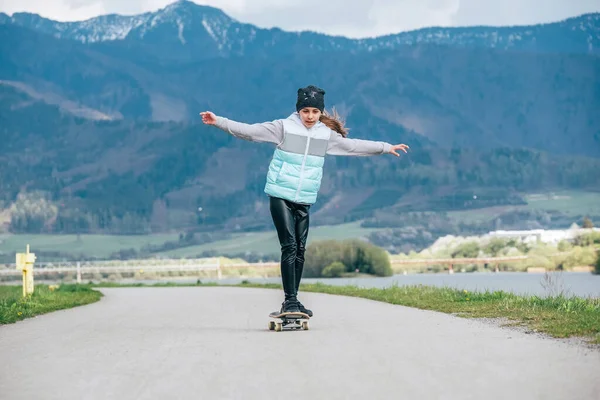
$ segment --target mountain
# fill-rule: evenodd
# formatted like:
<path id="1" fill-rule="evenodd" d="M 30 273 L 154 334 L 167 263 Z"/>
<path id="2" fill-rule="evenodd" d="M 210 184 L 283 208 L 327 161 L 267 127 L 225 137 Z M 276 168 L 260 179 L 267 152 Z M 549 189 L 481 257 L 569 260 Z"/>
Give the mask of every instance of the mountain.
<path id="1" fill-rule="evenodd" d="M 504 50 L 544 52 L 567 52 L 589 54 L 600 54 L 600 13 L 588 14 L 558 22 L 531 26 L 450 28 L 428 28 L 367 39 L 352 39 L 309 32 L 287 32 L 277 28 L 265 29 L 237 21 L 218 9 L 180 0 L 158 11 L 132 16 L 106 15 L 79 22 L 56 22 L 31 13 L 0 14 L 0 23 L 20 26 L 61 39 L 67 39 L 95 45 L 104 50 L 128 58 L 141 58 L 164 65 L 176 62 L 192 62 L 218 57 L 262 56 L 266 55 L 309 54 L 316 52 L 338 51 L 355 53 L 385 50 L 395 50 L 408 46 L 427 44 L 450 46 L 489 48 Z M 102 46 L 109 42 L 113 45 L 109 47 Z"/>
<path id="2" fill-rule="evenodd" d="M 60 108 L 31 98 L 13 87 L 0 85 L 0 143 L 4 144 L 0 149 L 0 205 L 10 206 L 13 217 L 11 229 L 16 232 L 97 232 L 128 234 L 158 232 L 173 229 L 202 230 L 210 232 L 271 229 L 268 202 L 263 192 L 265 175 L 273 149 L 271 145 L 250 143 L 233 138 L 219 130 L 196 123 L 152 122 L 127 120 L 97 121 L 84 119 L 60 112 Z M 339 223 L 372 216 L 376 210 L 391 207 L 397 212 L 458 210 L 525 204 L 519 193 L 557 188 L 592 189 L 600 187 L 600 159 L 550 154 L 533 150 L 502 148 L 487 150 L 432 147 L 407 138 L 413 150 L 400 160 L 390 156 L 361 158 L 330 157 L 326 160 L 324 177 L 318 203 L 313 206 L 314 225 Z M 385 121 L 368 116 L 364 126 L 385 128 Z M 468 200 L 474 193 L 479 197 L 476 204 Z"/>
<path id="3" fill-rule="evenodd" d="M 569 154 L 600 155 L 600 96 L 592 82 L 598 81 L 600 64 L 597 56 L 581 54 L 518 54 L 486 48 L 454 48 L 424 45 L 367 53 L 334 52 L 321 54 L 316 64 L 300 54 L 284 56 L 243 57 L 242 65 L 224 57 L 190 64 L 161 67 L 110 56 L 93 46 L 40 34 L 21 27 L 0 25 L 0 40 L 5 43 L 11 40 L 12 46 L 0 46 L 0 80 L 69 100 L 112 119 L 135 119 L 159 121 L 198 121 L 198 111 L 209 109 L 234 119 L 251 122 L 285 117 L 293 110 L 296 89 L 311 81 L 327 89 L 327 103 L 346 114 L 358 135 L 391 141 L 404 132 L 413 132 L 425 141 L 444 146 L 475 146 L 487 149 L 500 146 L 524 147 Z M 379 129 L 380 134 L 364 126 L 360 119 L 361 112 L 384 120 L 389 128 Z"/>
<path id="4" fill-rule="evenodd" d="M 197 112 L 209 109 L 220 115 L 250 123 L 285 117 L 294 110 L 296 88 L 311 83 L 326 88 L 328 108 L 335 106 L 347 119 L 351 137 L 410 144 L 412 151 L 406 157 L 328 158 L 319 203 L 313 207 L 318 223 L 336 223 L 372 216 L 375 210 L 392 207 L 421 211 L 461 209 L 475 206 L 470 202 L 454 202 L 458 192 L 464 199 L 478 192 L 478 207 L 521 203 L 520 192 L 550 188 L 598 189 L 600 161 L 600 60 L 597 53 L 599 18 L 595 13 L 557 23 L 529 27 L 428 29 L 367 40 L 354 40 L 306 32 L 292 33 L 239 23 L 219 10 L 182 1 L 157 12 L 128 17 L 109 15 L 82 22 L 60 23 L 31 14 L 0 15 L 0 211 L 11 207 L 13 231 L 145 233 L 176 229 L 232 230 L 269 228 L 268 204 L 262 191 L 272 146 L 244 142 L 200 123 Z"/>

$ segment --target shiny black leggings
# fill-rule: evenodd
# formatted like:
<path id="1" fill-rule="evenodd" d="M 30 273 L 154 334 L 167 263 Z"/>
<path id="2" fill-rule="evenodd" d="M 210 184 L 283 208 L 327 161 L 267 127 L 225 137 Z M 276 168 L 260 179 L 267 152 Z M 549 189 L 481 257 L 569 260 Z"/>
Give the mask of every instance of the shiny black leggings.
<path id="1" fill-rule="evenodd" d="M 303 271 L 305 248 L 309 227 L 309 213 L 310 205 L 299 204 L 279 198 L 274 197 L 270 197 L 270 209 L 273 220 L 278 236 L 281 248 L 281 273 L 283 286 L 286 300 L 296 298 Z"/>

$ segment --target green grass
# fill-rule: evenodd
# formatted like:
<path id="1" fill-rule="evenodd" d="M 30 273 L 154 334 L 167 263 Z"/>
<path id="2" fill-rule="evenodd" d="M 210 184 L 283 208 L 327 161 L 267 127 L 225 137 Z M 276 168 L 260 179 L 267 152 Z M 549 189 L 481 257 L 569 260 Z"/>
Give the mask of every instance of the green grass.
<path id="1" fill-rule="evenodd" d="M 127 249 L 131 248 L 140 249 L 146 244 L 158 245 L 170 240 L 178 240 L 178 234 L 134 235 L 129 236 L 121 235 L 79 235 L 61 235 L 39 234 L 4 234 L 0 236 L 0 252 L 7 254 L 13 254 L 17 252 L 25 252 L 27 244 L 30 244 L 30 251 L 34 253 L 37 251 L 48 251 L 68 253 L 73 255 L 80 254 L 84 254 L 89 257 L 107 257 L 112 253 L 123 249 Z"/>
<path id="2" fill-rule="evenodd" d="M 595 216 L 600 215 L 600 192 L 568 191 L 558 191 L 552 192 L 534 193 L 524 194 L 524 198 L 529 204 L 520 206 L 501 206 L 470 210 L 448 212 L 448 216 L 458 222 L 471 223 L 479 223 L 491 220 L 502 214 L 507 212 L 520 210 L 525 211 L 529 210 L 558 211 L 570 216 L 586 215 Z"/>
<path id="3" fill-rule="evenodd" d="M 49 251 L 65 253 L 76 255 L 83 254 L 88 257 L 96 257 L 107 258 L 110 254 L 123 249 L 134 248 L 138 250 L 147 244 L 158 245 L 178 239 L 178 234 L 135 235 L 131 236 L 119 235 L 79 235 L 55 235 L 15 234 L 0 234 L 0 253 L 11 254 L 18 252 L 25 252 L 26 245 L 30 243 L 30 251 L 34 253 L 38 251 Z M 279 242 L 274 229 L 268 232 L 244 233 L 233 235 L 232 239 L 217 241 L 201 245 L 180 248 L 158 253 L 156 254 L 165 257 L 195 257 L 206 251 L 216 251 L 221 254 L 236 254 L 248 252 L 261 252 L 265 254 L 280 254 Z M 371 228 L 360 228 L 360 221 L 336 226 L 318 226 L 312 227 L 309 235 L 308 244 L 312 241 L 333 238 L 338 240 L 357 238 L 365 236 L 379 229 Z M 38 257 L 39 262 L 44 261 Z"/>
<path id="4" fill-rule="evenodd" d="M 361 221 L 355 221 L 355 222 L 331 226 L 318 226 L 311 229 L 309 235 L 309 244 L 311 240 L 324 240 L 333 239 L 340 240 L 353 239 L 369 235 L 374 232 L 382 230 L 381 228 L 364 228 L 359 225 L 363 222 Z"/>
<path id="5" fill-rule="evenodd" d="M 302 291 L 357 297 L 420 309 L 437 311 L 469 318 L 505 318 L 510 321 L 509 325 L 524 326 L 531 330 L 547 334 L 555 338 L 580 337 L 590 339 L 591 343 L 600 344 L 600 298 L 588 299 L 573 297 L 564 297 L 542 298 L 535 296 L 526 297 L 500 291 L 492 292 L 471 292 L 449 288 L 430 287 L 421 285 L 384 288 L 360 288 L 353 286 L 334 286 L 318 283 L 300 286 Z M 263 288 L 282 288 L 276 284 L 254 284 L 246 283 L 241 286 Z"/>
<path id="6" fill-rule="evenodd" d="M 473 224 L 485 222 L 494 219 L 498 216 L 510 211 L 521 210 L 527 209 L 527 206 L 496 206 L 473 210 L 457 211 L 450 211 L 447 213 L 450 218 L 457 222 Z"/>
<path id="7" fill-rule="evenodd" d="M 106 258 L 112 253 L 124 249 L 134 248 L 138 250 L 147 244 L 158 245 L 178 239 L 178 234 L 165 234 L 130 236 L 112 235 L 74 235 L 58 235 L 0 234 L 0 253 L 11 254 L 25 251 L 26 244 L 30 244 L 32 252 L 41 251 L 56 251 L 74 255 L 85 254 L 86 256 Z M 557 210 L 568 215 L 600 215 L 600 192 L 566 191 L 551 192 L 555 197 L 548 197 L 549 193 L 532 193 L 524 195 L 529 204 L 525 206 L 501 206 L 472 210 L 447 212 L 453 220 L 468 223 L 474 223 L 492 220 L 502 213 L 512 210 Z M 267 232 L 242 233 L 234 235 L 231 239 L 166 251 L 157 254 L 164 257 L 195 257 L 206 251 L 215 251 L 223 255 L 250 252 L 260 252 L 266 254 L 279 254 L 280 250 L 275 230 Z M 360 227 L 361 220 L 355 222 L 332 226 L 312 226 L 308 239 L 308 244 L 314 241 L 329 239 L 341 240 L 359 238 L 381 229 Z"/>
<path id="8" fill-rule="evenodd" d="M 246 252 L 262 252 L 267 254 L 276 253 L 279 245 L 275 231 L 271 232 L 264 232 L 237 234 L 233 235 L 231 239 L 217 241 L 200 245 L 186 247 L 162 252 L 157 254 L 164 257 L 195 257 L 206 251 L 215 251 L 220 254 L 234 254 Z"/>
<path id="9" fill-rule="evenodd" d="M 600 192 L 564 191 L 557 191 L 557 192 L 534 194 L 530 194 L 525 197 L 528 204 L 526 208 L 536 210 L 556 210 L 572 216 L 579 215 L 600 215 Z"/>
<path id="10" fill-rule="evenodd" d="M 170 257 L 191 257 L 199 255 L 206 251 L 212 250 L 222 254 L 235 254 L 249 252 L 260 252 L 264 254 L 279 254 L 280 247 L 276 232 L 274 230 L 267 232 L 238 234 L 227 240 L 217 241 L 201 245 L 187 247 L 168 251 L 160 253 L 161 256 Z M 381 229 L 375 228 L 364 228 L 360 227 L 360 220 L 355 222 L 332 226 L 317 226 L 311 227 L 307 243 L 309 245 L 314 241 L 333 239 L 341 240 L 358 238 L 369 235 L 371 233 Z"/>
<path id="11" fill-rule="evenodd" d="M 88 285 L 60 285 L 55 290 L 53 286 L 43 285 L 36 285 L 33 295 L 26 297 L 22 297 L 22 286 L 0 286 L 0 325 L 5 324 L 14 323 L 20 320 L 55 311 L 74 307 L 92 303 L 98 301 L 103 295 L 99 292 L 94 290 Z"/>

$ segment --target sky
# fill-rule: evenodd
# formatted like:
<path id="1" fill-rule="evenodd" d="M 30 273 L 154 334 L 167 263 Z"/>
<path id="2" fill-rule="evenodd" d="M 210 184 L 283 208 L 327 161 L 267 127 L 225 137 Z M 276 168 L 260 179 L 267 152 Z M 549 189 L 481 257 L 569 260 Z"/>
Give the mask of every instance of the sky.
<path id="1" fill-rule="evenodd" d="M 519 25 L 553 22 L 590 12 L 600 12 L 600 0 L 351 0 L 304 0 L 300 1 L 286 0 L 194 0 L 195 3 L 216 7 L 241 22 L 250 23 L 263 28 L 278 27 L 287 31 L 309 30 L 328 34 L 359 38 L 372 37 L 434 26 L 443 27 L 486 25 L 498 26 Z M 149 11 L 157 11 L 175 0 L 0 0 L 0 11 L 11 15 L 15 12 L 32 12 L 53 20 L 64 21 L 82 20 L 105 14 L 133 15 Z"/>

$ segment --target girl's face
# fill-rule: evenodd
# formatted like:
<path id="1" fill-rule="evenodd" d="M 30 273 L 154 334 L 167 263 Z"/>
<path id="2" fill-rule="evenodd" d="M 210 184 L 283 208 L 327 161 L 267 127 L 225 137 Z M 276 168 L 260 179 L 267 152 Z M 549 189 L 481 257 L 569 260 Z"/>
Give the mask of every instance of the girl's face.
<path id="1" fill-rule="evenodd" d="M 318 109 L 313 107 L 306 107 L 300 110 L 299 114 L 304 125 L 308 128 L 310 128 L 315 125 L 317 121 L 319 121 L 322 112 Z"/>

